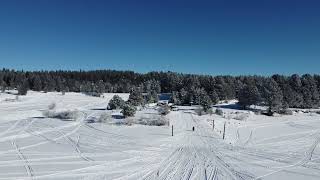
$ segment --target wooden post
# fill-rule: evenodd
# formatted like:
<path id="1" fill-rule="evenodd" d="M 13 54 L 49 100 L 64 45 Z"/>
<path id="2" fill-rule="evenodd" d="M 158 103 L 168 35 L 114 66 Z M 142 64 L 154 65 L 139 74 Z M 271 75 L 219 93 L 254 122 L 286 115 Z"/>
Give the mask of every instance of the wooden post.
<path id="1" fill-rule="evenodd" d="M 225 133 L 226 127 L 226 123 L 225 121 L 224 126 L 223 137 L 223 141 L 225 138 Z"/>
<path id="2" fill-rule="evenodd" d="M 173 135 L 173 124 L 172 126 L 172 137 Z"/>
<path id="3" fill-rule="evenodd" d="M 214 123 L 214 119 L 212 125 L 214 131 L 215 124 Z"/>

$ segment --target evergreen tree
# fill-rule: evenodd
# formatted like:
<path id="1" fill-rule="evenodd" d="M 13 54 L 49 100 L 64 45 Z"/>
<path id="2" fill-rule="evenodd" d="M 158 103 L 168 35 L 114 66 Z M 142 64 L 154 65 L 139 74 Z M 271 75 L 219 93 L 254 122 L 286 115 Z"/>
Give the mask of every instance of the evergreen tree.
<path id="1" fill-rule="evenodd" d="M 142 94 L 139 88 L 134 88 L 136 89 L 133 89 L 130 93 L 129 97 L 128 102 L 134 106 L 139 106 L 144 104 L 144 99 Z"/>
<path id="2" fill-rule="evenodd" d="M 302 89 L 302 85 L 301 78 L 296 74 L 295 74 L 291 76 L 288 81 L 289 81 L 288 83 L 291 89 L 286 89 L 290 92 L 289 96 L 292 96 L 292 98 L 290 98 L 291 102 L 289 101 L 290 102 L 289 106 L 292 107 L 297 107 L 295 108 L 303 107 L 304 102 L 303 98 Z"/>
<path id="3" fill-rule="evenodd" d="M 173 91 L 170 99 L 170 103 L 172 103 L 176 105 L 181 105 L 181 101 L 179 92 Z"/>
<path id="4" fill-rule="evenodd" d="M 125 106 L 125 101 L 119 96 L 118 95 L 114 95 L 112 99 L 109 101 L 108 108 L 110 110 L 116 109 L 120 109 L 123 108 L 124 104 Z"/>
<path id="5" fill-rule="evenodd" d="M 153 90 L 153 91 L 147 93 L 147 95 L 145 97 L 145 101 L 148 103 L 156 103 L 160 100 L 159 99 L 157 92 Z"/>
<path id="6" fill-rule="evenodd" d="M 190 98 L 190 93 L 189 93 L 183 88 L 182 88 L 179 93 L 179 98 L 182 106 L 183 105 L 190 104 L 191 102 L 190 103 L 191 96 Z"/>
<path id="7" fill-rule="evenodd" d="M 247 109 L 248 106 L 253 105 L 257 105 L 259 103 L 260 99 L 260 94 L 257 87 L 255 85 L 251 84 L 252 85 L 247 85 L 242 88 L 239 92 L 238 96 L 239 104 L 245 109 Z"/>
<path id="8" fill-rule="evenodd" d="M 279 112 L 282 106 L 282 102 L 283 98 L 281 90 L 276 82 L 272 78 L 268 78 L 265 83 L 264 85 L 264 89 L 263 94 L 262 96 L 266 104 L 269 108 L 270 109 L 268 109 L 270 113 L 277 112 Z"/>
<path id="9" fill-rule="evenodd" d="M 150 92 L 155 91 L 156 93 L 160 93 L 161 91 L 161 86 L 159 81 L 153 79 L 151 80 L 146 81 L 143 85 L 144 92 Z"/>
<path id="10" fill-rule="evenodd" d="M 209 96 L 211 100 L 212 104 L 217 104 L 219 101 L 219 97 L 217 93 L 213 90 L 213 91 L 210 92 Z"/>
<path id="11" fill-rule="evenodd" d="M 136 107 L 131 104 L 127 103 L 122 107 L 122 109 L 121 113 L 122 113 L 124 117 L 131 117 L 135 115 L 136 111 Z"/>
<path id="12" fill-rule="evenodd" d="M 303 105 L 304 108 L 317 108 L 319 104 L 319 95 L 318 88 L 316 82 L 312 76 L 308 74 L 304 74 L 301 79 L 302 85 L 302 93 L 304 102 Z"/>
<path id="13" fill-rule="evenodd" d="M 19 84 L 18 91 L 18 95 L 27 95 L 27 92 L 29 88 L 29 83 L 27 79 L 26 78 L 20 86 Z"/>
<path id="14" fill-rule="evenodd" d="M 203 109 L 204 112 L 208 112 L 211 108 L 212 104 L 212 102 L 210 98 L 207 94 L 202 94 L 201 97 L 199 106 L 200 105 L 201 105 Z"/>
<path id="15" fill-rule="evenodd" d="M 42 89 L 42 83 L 40 77 L 36 75 L 35 77 L 34 75 L 33 82 L 33 88 L 31 88 L 35 91 L 41 91 Z"/>

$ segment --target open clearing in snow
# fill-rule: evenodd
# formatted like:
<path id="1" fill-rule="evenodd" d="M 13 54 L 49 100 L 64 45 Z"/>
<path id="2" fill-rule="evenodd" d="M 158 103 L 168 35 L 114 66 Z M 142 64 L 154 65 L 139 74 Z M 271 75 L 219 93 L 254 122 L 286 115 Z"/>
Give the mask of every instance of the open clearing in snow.
<path id="1" fill-rule="evenodd" d="M 163 180 L 188 179 L 245 179 L 320 179 L 320 115 L 311 113 L 277 117 L 268 117 L 249 113 L 247 118 L 241 121 L 215 115 L 198 116 L 191 110 L 174 111 L 169 114 L 170 126 L 156 127 L 137 125 L 128 126 L 103 123 L 95 123 L 87 124 L 84 120 L 88 117 L 99 117 L 103 112 L 108 102 L 114 94 L 105 94 L 105 98 L 92 97 L 74 93 L 67 93 L 64 97 L 58 93 L 44 93 L 30 92 L 26 97 L 20 97 L 19 101 L 5 101 L 9 98 L 15 99 L 13 95 L 5 94 L 0 94 L 0 179 L 133 179 L 159 179 Z M 54 101 L 59 109 L 78 110 L 80 114 L 76 121 L 63 121 L 56 119 L 42 118 L 42 112 Z M 224 123 L 226 123 L 226 139 L 222 141 L 222 134 Z M 227 115 L 237 110 L 223 109 Z M 171 136 L 171 124 L 174 128 L 174 137 Z M 215 130 L 212 129 L 212 120 L 215 120 Z M 120 94 L 124 99 L 128 98 L 128 94 Z M 148 112 L 143 109 L 137 116 Z M 191 130 L 195 126 L 195 133 Z"/>

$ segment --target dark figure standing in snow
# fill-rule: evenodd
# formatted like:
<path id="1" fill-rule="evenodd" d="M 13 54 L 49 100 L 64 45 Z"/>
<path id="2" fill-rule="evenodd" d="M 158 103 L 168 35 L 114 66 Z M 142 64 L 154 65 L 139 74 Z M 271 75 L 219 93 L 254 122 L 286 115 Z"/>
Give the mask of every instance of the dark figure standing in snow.
<path id="1" fill-rule="evenodd" d="M 195 131 L 195 127 L 192 127 L 192 131 Z"/>

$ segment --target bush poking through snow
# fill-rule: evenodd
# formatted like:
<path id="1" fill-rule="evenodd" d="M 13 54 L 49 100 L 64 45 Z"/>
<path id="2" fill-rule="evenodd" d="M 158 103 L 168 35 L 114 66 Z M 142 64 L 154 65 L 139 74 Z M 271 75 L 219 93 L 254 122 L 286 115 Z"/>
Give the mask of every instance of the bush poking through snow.
<path id="1" fill-rule="evenodd" d="M 249 114 L 243 113 L 239 114 L 237 114 L 233 119 L 242 121 L 248 118 L 249 116 Z"/>
<path id="2" fill-rule="evenodd" d="M 195 113 L 199 116 L 206 115 L 207 114 L 212 115 L 213 113 L 212 109 L 208 109 L 205 111 L 203 107 L 199 107 L 198 109 L 195 109 Z"/>
<path id="3" fill-rule="evenodd" d="M 163 116 L 153 116 L 155 117 L 147 118 L 141 118 L 137 120 L 133 120 L 132 123 L 137 124 L 145 125 L 150 126 L 164 126 L 169 124 L 169 121 Z"/>
<path id="4" fill-rule="evenodd" d="M 49 110 L 52 110 L 56 108 L 56 104 L 55 103 L 51 103 L 48 107 Z"/>
<path id="5" fill-rule="evenodd" d="M 215 110 L 215 114 L 222 116 L 224 115 L 222 114 L 224 114 L 222 109 L 218 108 Z"/>
<path id="6" fill-rule="evenodd" d="M 98 120 L 99 122 L 103 123 L 107 123 L 112 121 L 112 116 L 110 114 L 104 113 L 102 114 L 101 114 Z"/>
<path id="7" fill-rule="evenodd" d="M 199 116 L 201 116 L 206 114 L 204 110 L 202 110 L 204 109 L 200 107 L 196 109 L 195 108 L 195 113 Z"/>
<path id="8" fill-rule="evenodd" d="M 162 105 L 158 108 L 158 110 L 159 114 L 164 116 L 170 113 L 170 107 L 166 104 Z"/>
<path id="9" fill-rule="evenodd" d="M 136 107 L 130 104 L 125 104 L 122 109 L 121 113 L 122 113 L 124 117 L 133 117 L 135 114 L 137 109 L 136 108 Z"/>
<path id="10" fill-rule="evenodd" d="M 77 112 L 79 111 L 72 111 L 68 110 L 64 111 L 59 111 L 59 112 L 51 110 L 48 110 L 43 112 L 43 116 L 47 117 L 48 118 L 54 118 L 64 120 L 73 120 L 77 119 L 79 113 Z"/>
<path id="11" fill-rule="evenodd" d="M 282 111 L 281 109 L 279 113 L 285 115 L 293 115 L 293 111 L 289 109 L 283 109 Z"/>

